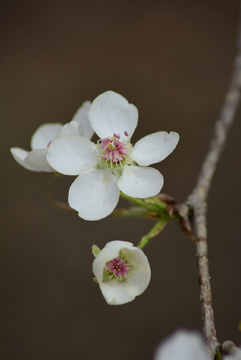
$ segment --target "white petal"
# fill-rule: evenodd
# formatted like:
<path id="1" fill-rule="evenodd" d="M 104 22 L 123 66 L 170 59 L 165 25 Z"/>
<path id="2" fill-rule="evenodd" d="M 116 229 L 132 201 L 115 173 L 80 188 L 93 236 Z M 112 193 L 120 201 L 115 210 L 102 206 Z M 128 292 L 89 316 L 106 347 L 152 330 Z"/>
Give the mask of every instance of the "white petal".
<path id="1" fill-rule="evenodd" d="M 179 330 L 162 343 L 157 350 L 154 357 L 154 360 L 198 360 L 209 360 L 209 358 L 205 348 L 204 343 L 200 334 L 193 332 L 183 330 Z"/>
<path id="2" fill-rule="evenodd" d="M 33 150 L 36 149 L 42 149 L 47 148 L 50 142 L 57 138 L 57 137 L 63 126 L 62 124 L 58 123 L 48 123 L 40 126 L 35 132 L 32 137 L 31 142 L 31 147 Z"/>
<path id="3" fill-rule="evenodd" d="M 92 102 L 88 116 L 91 124 L 93 128 L 96 133 L 100 138 L 104 138 L 113 135 L 113 133 L 119 134 L 121 138 L 125 138 L 124 132 L 127 131 L 130 137 L 132 136 L 137 125 L 138 119 L 138 110 L 133 104 L 129 104 L 127 100 L 122 96 L 112 91 L 108 91 L 98 96 L 93 102 Z"/>
<path id="4" fill-rule="evenodd" d="M 166 132 L 157 132 L 146 136 L 137 142 L 134 146 L 132 150 L 131 156 L 138 164 L 143 166 L 147 166 L 151 164 L 157 163 L 163 160 L 174 150 L 178 143 L 179 139 L 179 134 L 175 132 L 170 132 L 169 134 Z"/>
<path id="5" fill-rule="evenodd" d="M 128 260 L 128 262 L 131 262 L 134 267 L 140 272 L 147 274 L 150 272 L 150 266 L 148 260 L 146 256 L 142 250 L 134 246 L 128 246 L 130 247 L 125 246 L 124 248 L 124 245 L 122 250 Z"/>
<path id="6" fill-rule="evenodd" d="M 80 124 L 76 121 L 72 121 L 72 122 L 65 124 L 62 128 L 58 136 L 59 137 L 67 135 L 76 135 L 83 136 L 84 134 L 83 130 Z"/>
<path id="7" fill-rule="evenodd" d="M 97 165 L 98 161 L 95 153 L 96 145 L 86 138 L 81 136 L 67 135 L 58 138 L 51 143 L 48 149 L 47 154 L 47 160 L 54 169 L 60 173 L 67 175 L 78 175 L 83 171 L 93 167 Z"/>
<path id="8" fill-rule="evenodd" d="M 78 178 L 74 181 L 69 190 L 69 205 L 73 208 L 78 211 L 80 217 L 86 220 L 98 220 L 103 218 L 109 215 L 113 211 L 117 204 L 119 199 L 119 190 L 116 184 L 116 178 L 109 169 L 103 170 L 96 169 L 91 172 L 80 174 Z"/>
<path id="9" fill-rule="evenodd" d="M 12 154 L 12 155 L 17 162 L 26 169 L 29 170 L 38 172 L 42 170 L 37 169 L 35 166 L 31 165 L 25 163 L 25 159 L 29 153 L 29 152 L 23 149 L 15 147 L 16 148 L 11 148 L 10 150 Z"/>
<path id="10" fill-rule="evenodd" d="M 141 294 L 145 291 L 149 284 L 150 282 L 151 274 L 150 270 L 148 273 L 142 273 L 135 269 L 132 269 L 128 274 L 127 278 L 126 279 L 126 283 L 127 283 L 133 288 L 135 292 L 135 296 L 137 296 Z"/>
<path id="11" fill-rule="evenodd" d="M 117 281 L 113 280 L 106 283 L 102 283 L 100 287 L 101 290 L 104 297 L 106 301 L 109 305 L 119 305 L 127 303 L 131 301 L 136 297 L 136 293 L 134 288 L 127 283 L 125 282 L 121 283 Z"/>
<path id="12" fill-rule="evenodd" d="M 115 241 L 108 242 L 105 246 L 96 257 L 94 261 L 93 262 L 93 272 L 99 284 L 101 284 L 102 283 L 103 273 L 105 266 L 106 263 L 111 260 L 117 257 L 122 249 L 126 249 L 134 247 L 133 246 L 133 244 L 129 242 L 117 240 L 113 240 Z"/>
<path id="13" fill-rule="evenodd" d="M 24 161 L 27 165 L 34 167 L 39 170 L 36 171 L 50 172 L 53 172 L 54 170 L 49 164 L 46 159 L 47 149 L 37 149 L 32 151 L 27 155 L 27 156 Z"/>
<path id="14" fill-rule="evenodd" d="M 94 134 L 94 131 L 90 123 L 89 119 L 87 115 L 90 108 L 91 102 L 89 101 L 85 101 L 82 105 L 77 111 L 73 117 L 71 121 L 77 121 L 81 126 L 83 130 L 83 134 L 86 138 L 91 139 Z"/>
<path id="15" fill-rule="evenodd" d="M 133 165 L 134 166 L 124 166 L 124 170 L 117 183 L 120 190 L 127 195 L 132 197 L 139 198 L 145 198 L 157 195 L 160 191 L 163 185 L 164 181 L 162 174 L 157 170 L 153 168 L 137 166 Z"/>
<path id="16" fill-rule="evenodd" d="M 232 354 L 228 356 L 225 356 L 225 360 L 241 360 L 241 353 L 240 346 L 237 351 L 236 351 Z"/>
<path id="17" fill-rule="evenodd" d="M 126 278 L 126 282 L 134 288 L 136 296 L 139 295 L 144 292 L 149 284 L 151 276 L 151 271 L 150 266 L 148 260 L 143 251 L 135 247 L 134 247 L 127 249 L 123 249 L 123 252 L 129 264 L 130 262 L 134 267 L 129 273 L 128 271 L 128 276 Z"/>

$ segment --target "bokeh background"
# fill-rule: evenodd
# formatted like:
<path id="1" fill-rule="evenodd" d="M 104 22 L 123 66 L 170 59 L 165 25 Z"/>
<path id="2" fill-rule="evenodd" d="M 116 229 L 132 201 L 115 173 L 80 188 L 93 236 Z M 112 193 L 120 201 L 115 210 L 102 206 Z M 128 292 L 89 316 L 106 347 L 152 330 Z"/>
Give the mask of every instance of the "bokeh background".
<path id="1" fill-rule="evenodd" d="M 2 1 L 0 14 L 1 132 L 1 189 L 0 296 L 1 312 L 0 359 L 9 360 L 124 359 L 152 359 L 155 346 L 178 327 L 201 330 L 198 278 L 194 245 L 180 230 L 177 223 L 170 223 L 161 235 L 150 243 L 145 250 L 152 268 L 152 280 L 147 290 L 133 302 L 122 306 L 107 306 L 93 279 L 91 245 L 95 243 L 102 248 L 109 240 L 120 239 L 138 243 L 142 235 L 147 233 L 153 224 L 151 220 L 107 219 L 97 222 L 86 222 L 75 215 L 58 210 L 49 204 L 46 194 L 50 192 L 57 200 L 66 201 L 72 177 L 55 177 L 51 174 L 30 172 L 18 165 L 11 156 L 9 149 L 16 146 L 28 149 L 32 134 L 41 124 L 51 122 L 68 123 L 77 109 L 85 100 L 92 100 L 105 90 L 113 90 L 123 95 L 139 109 L 139 124 L 132 139 L 134 143 L 144 135 L 161 130 L 180 132 L 181 140 L 173 154 L 157 166 L 165 178 L 164 192 L 170 194 L 180 202 L 184 201 L 194 186 L 218 116 L 231 75 L 237 40 L 239 0 L 189 0 L 151 1 L 119 0 L 85 1 L 69 0 Z M 217 333 L 220 342 L 229 339 L 241 345 L 241 333 L 238 328 L 241 317 L 241 270 L 240 266 L 241 248 L 240 225 L 240 159 L 241 111 L 239 111 L 213 182 L 209 198 L 208 223 L 210 268 Z M 119 206 L 126 206 L 126 202 L 121 200 Z"/>

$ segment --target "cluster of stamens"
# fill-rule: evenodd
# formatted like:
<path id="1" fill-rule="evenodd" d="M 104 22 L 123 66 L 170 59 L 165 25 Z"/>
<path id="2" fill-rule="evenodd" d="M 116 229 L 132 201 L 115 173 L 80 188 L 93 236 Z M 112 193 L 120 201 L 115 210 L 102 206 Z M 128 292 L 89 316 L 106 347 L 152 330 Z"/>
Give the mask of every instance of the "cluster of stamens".
<path id="1" fill-rule="evenodd" d="M 130 264 L 127 264 L 125 259 L 124 258 L 124 257 L 119 255 L 119 256 L 106 263 L 105 267 L 105 271 L 107 272 L 109 276 L 109 280 L 112 280 L 110 279 L 115 278 L 120 281 L 123 281 L 127 274 L 130 269 Z"/>
<path id="2" fill-rule="evenodd" d="M 129 136 L 127 132 L 125 130 L 124 135 L 128 138 L 127 141 L 123 140 L 120 140 L 120 135 L 115 133 L 111 137 L 100 139 L 98 142 L 99 161 L 100 165 L 104 166 L 113 167 L 113 165 L 118 166 L 122 166 L 122 162 L 128 160 L 129 155 L 131 148 L 131 146 Z"/>

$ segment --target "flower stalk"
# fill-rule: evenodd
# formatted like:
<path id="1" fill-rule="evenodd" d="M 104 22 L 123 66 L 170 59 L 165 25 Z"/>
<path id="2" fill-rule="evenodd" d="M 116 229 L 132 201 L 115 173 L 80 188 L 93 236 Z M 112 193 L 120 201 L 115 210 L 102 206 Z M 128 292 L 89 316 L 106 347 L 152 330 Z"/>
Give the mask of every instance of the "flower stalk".
<path id="1" fill-rule="evenodd" d="M 140 249 L 142 249 L 148 244 L 150 240 L 159 234 L 164 228 L 168 221 L 168 220 L 161 218 L 156 222 L 156 223 L 154 226 L 147 235 L 143 236 L 137 247 Z"/>
<path id="2" fill-rule="evenodd" d="M 150 218 L 149 213 L 145 208 L 140 207 L 136 206 L 137 207 L 123 208 L 118 208 L 113 211 L 110 215 L 112 217 L 137 218 L 144 218 L 142 217 Z"/>
<path id="3" fill-rule="evenodd" d="M 167 211 L 167 205 L 162 201 L 154 197 L 142 199 L 138 198 L 131 197 L 121 192 L 120 195 L 123 198 L 129 201 L 130 202 L 140 206 L 148 210 L 148 211 L 156 213 L 160 215 L 164 215 L 168 217 L 170 217 L 169 213 Z"/>

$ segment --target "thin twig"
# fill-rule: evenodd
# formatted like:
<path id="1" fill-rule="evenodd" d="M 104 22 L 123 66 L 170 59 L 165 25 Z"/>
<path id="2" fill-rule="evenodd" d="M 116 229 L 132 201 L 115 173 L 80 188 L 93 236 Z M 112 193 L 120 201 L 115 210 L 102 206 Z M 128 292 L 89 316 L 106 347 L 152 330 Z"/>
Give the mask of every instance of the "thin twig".
<path id="1" fill-rule="evenodd" d="M 216 336 L 216 332 L 213 312 L 211 291 L 208 261 L 207 230 L 206 222 L 207 202 L 208 193 L 215 170 L 226 140 L 228 131 L 232 124 L 235 116 L 240 99 L 241 75 L 241 25 L 239 25 L 238 55 L 235 60 L 233 74 L 220 116 L 215 125 L 214 135 L 210 145 L 210 148 L 204 161 L 202 167 L 197 183 L 192 193 L 187 199 L 187 203 L 190 207 L 193 214 L 194 232 L 196 239 L 196 253 L 198 261 L 198 266 L 200 289 L 200 297 L 202 313 L 203 329 L 204 336 L 210 355 L 213 356 L 221 346 Z"/>
<path id="2" fill-rule="evenodd" d="M 51 194 L 47 194 L 47 197 L 50 202 L 53 206 L 62 210 L 63 210 L 77 214 L 78 212 L 69 206 L 68 203 L 64 202 L 62 202 L 55 200 Z"/>

